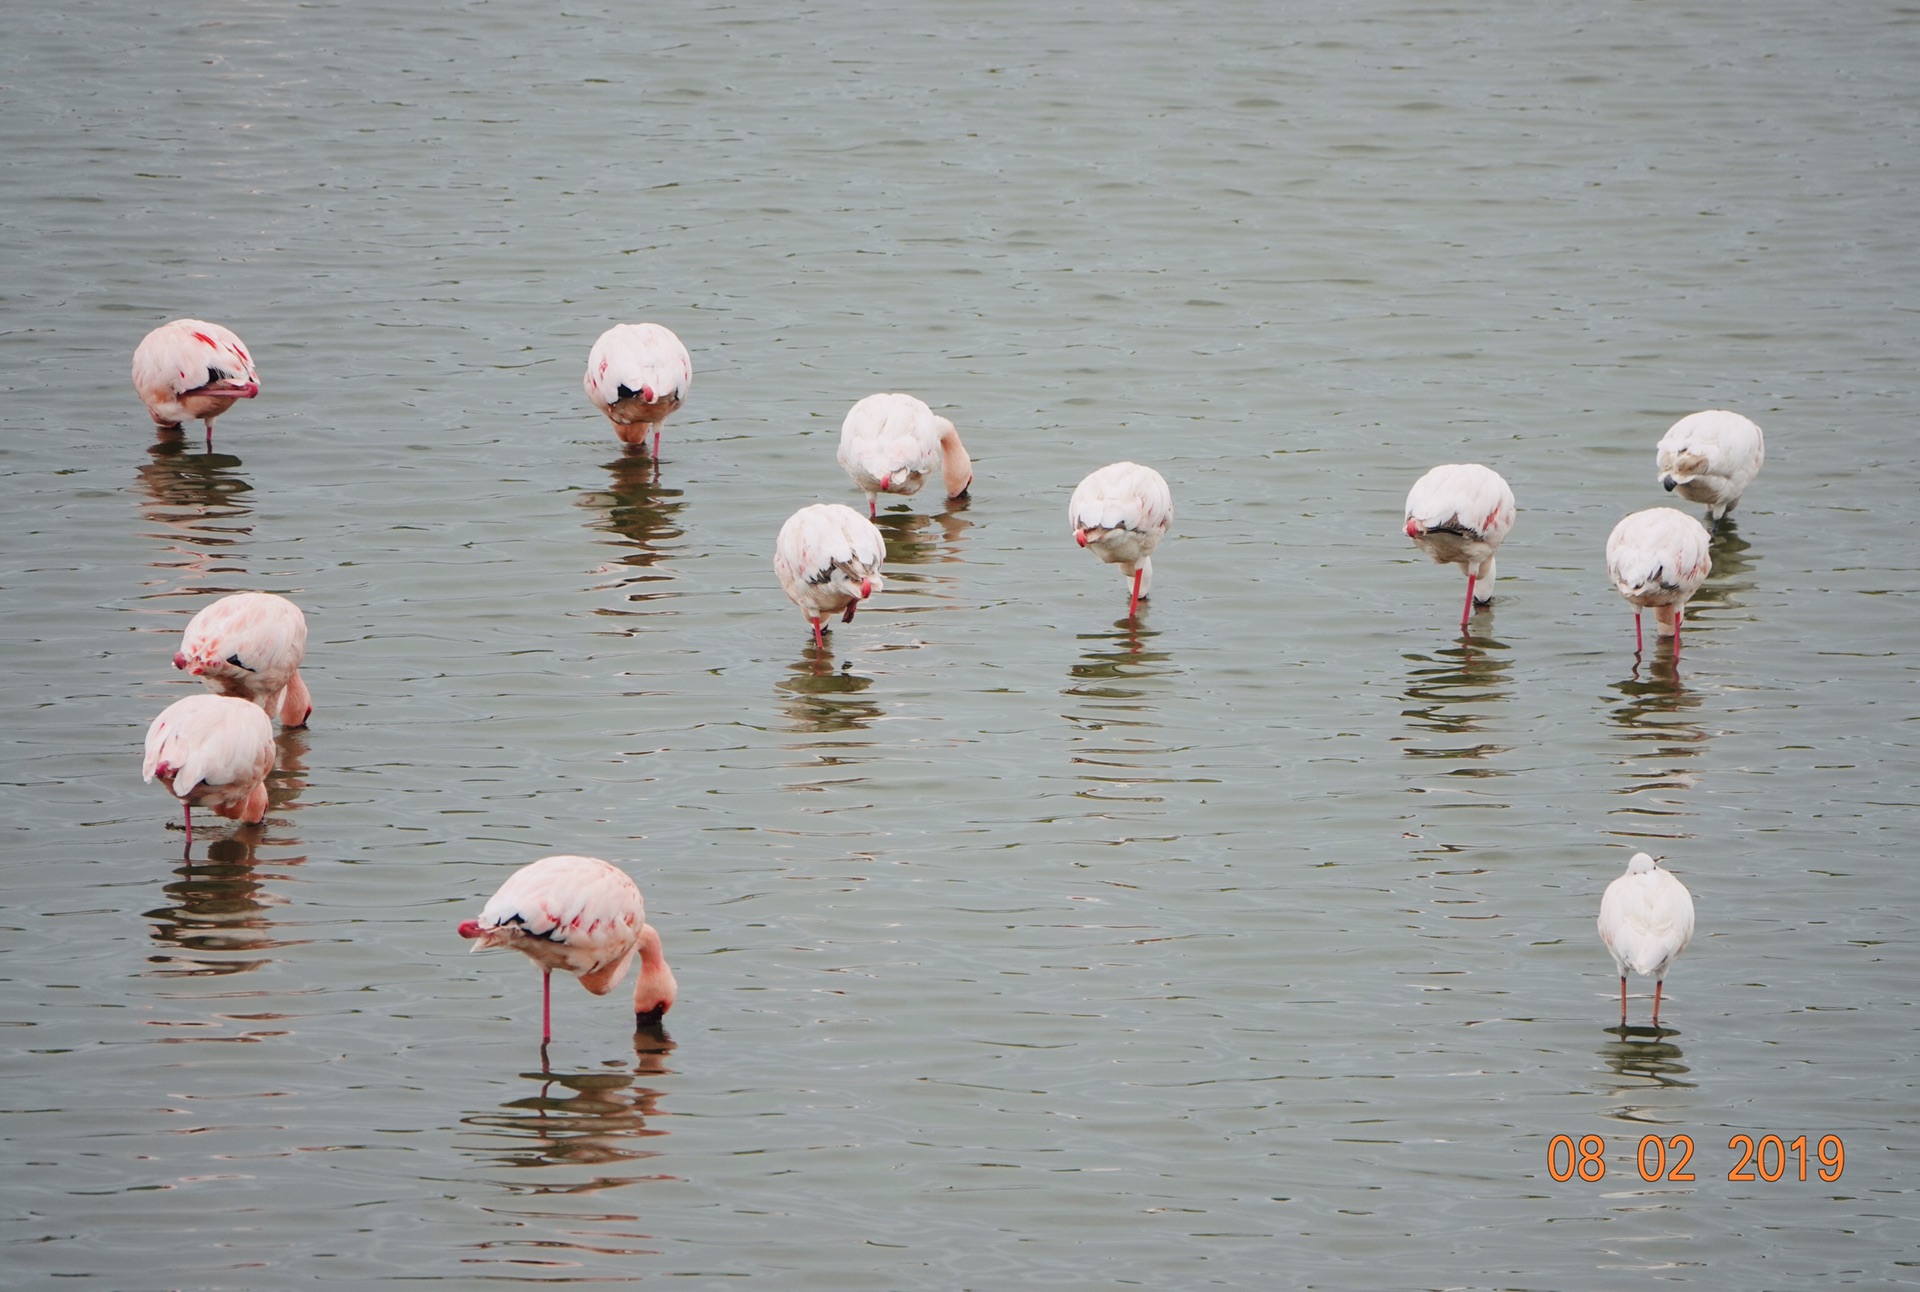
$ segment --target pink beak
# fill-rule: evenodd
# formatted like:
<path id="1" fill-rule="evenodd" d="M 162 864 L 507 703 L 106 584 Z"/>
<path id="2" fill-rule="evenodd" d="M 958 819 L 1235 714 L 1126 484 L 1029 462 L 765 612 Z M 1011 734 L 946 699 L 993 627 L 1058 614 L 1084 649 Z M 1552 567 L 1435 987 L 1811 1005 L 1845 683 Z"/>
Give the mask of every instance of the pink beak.
<path id="1" fill-rule="evenodd" d="M 1087 543 L 1086 533 L 1084 528 L 1075 528 L 1074 535 L 1077 544 L 1084 548 Z"/>

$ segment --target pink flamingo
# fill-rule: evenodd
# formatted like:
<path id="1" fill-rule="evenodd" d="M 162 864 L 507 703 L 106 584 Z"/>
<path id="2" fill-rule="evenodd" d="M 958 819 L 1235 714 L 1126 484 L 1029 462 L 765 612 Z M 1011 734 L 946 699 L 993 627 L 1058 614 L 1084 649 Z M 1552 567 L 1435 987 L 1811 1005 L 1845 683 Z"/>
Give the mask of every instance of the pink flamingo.
<path id="1" fill-rule="evenodd" d="M 583 382 L 588 399 L 611 420 L 620 441 L 643 446 L 650 430 L 653 437 L 652 454 L 658 457 L 662 421 L 679 406 L 691 387 L 692 367 L 689 352 L 674 332 L 655 323 L 618 324 L 600 335 L 590 352 Z"/>
<path id="2" fill-rule="evenodd" d="M 193 319 L 177 319 L 148 332 L 136 349 L 132 363 L 132 382 L 158 428 L 177 429 L 188 417 L 204 420 L 207 450 L 212 450 L 213 421 L 239 400 L 257 397 L 259 386 L 252 359 L 238 336 L 223 326 Z"/>
<path id="3" fill-rule="evenodd" d="M 192 805 L 202 805 L 218 816 L 255 825 L 264 819 L 269 799 L 264 779 L 275 765 L 276 753 L 271 722 L 259 705 L 234 697 L 196 693 L 172 704 L 151 723 L 146 738 L 142 773 L 145 783 L 157 778 L 183 804 L 188 845 L 192 843 Z"/>
<path id="4" fill-rule="evenodd" d="M 1637 655 L 1643 648 L 1641 609 L 1649 606 L 1655 610 L 1658 636 L 1673 636 L 1675 655 L 1680 651 L 1684 604 L 1698 591 L 1711 571 L 1710 536 L 1702 523 L 1679 510 L 1663 507 L 1639 511 L 1621 519 L 1610 535 L 1605 549 L 1609 574 L 1618 591 L 1634 607 Z"/>
<path id="5" fill-rule="evenodd" d="M 972 463 L 952 421 L 931 411 L 928 405 L 909 394 L 882 394 L 869 395 L 856 403 L 843 421 L 837 456 L 839 463 L 869 500 L 870 517 L 877 515 L 877 496 L 880 492 L 909 497 L 917 493 L 938 464 L 950 502 L 968 495 L 973 478 Z"/>
<path id="6" fill-rule="evenodd" d="M 1406 500 L 1404 533 L 1436 563 L 1460 565 L 1469 580 L 1460 626 L 1467 629 L 1475 604 L 1490 605 L 1496 573 L 1495 553 L 1514 526 L 1516 511 L 1512 489 L 1499 474 L 1481 464 L 1449 464 L 1433 467 L 1415 483 Z"/>
<path id="7" fill-rule="evenodd" d="M 1621 985 L 1621 1027 L 1627 1023 L 1627 970 L 1656 978 L 1652 1024 L 1657 1028 L 1663 981 L 1668 968 L 1688 944 L 1694 931 L 1695 917 L 1691 896 L 1682 882 L 1656 864 L 1658 860 L 1643 852 L 1634 854 L 1625 873 L 1613 880 L 1604 893 L 1598 920 L 1598 931 L 1617 968 Z"/>
<path id="8" fill-rule="evenodd" d="M 1733 509 L 1748 486 L 1755 480 L 1764 461 L 1764 437 L 1760 427 L 1744 416 L 1725 410 L 1708 410 L 1689 415 L 1672 425 L 1657 445 L 1658 477 L 1663 488 L 1688 500 L 1707 504 L 1709 517 L 1717 522 Z"/>
<path id="9" fill-rule="evenodd" d="M 307 640 L 307 626 L 299 606 L 276 594 L 248 592 L 226 596 L 201 609 L 188 624 L 179 650 L 172 659 L 175 667 L 199 677 L 211 692 L 250 700 L 289 728 L 305 726 L 313 709 L 309 690 L 298 672 Z"/>
<path id="10" fill-rule="evenodd" d="M 1075 541 L 1106 563 L 1117 564 L 1132 583 L 1128 617 L 1135 617 L 1140 600 L 1150 592 L 1152 573 L 1150 556 L 1169 530 L 1173 515 L 1170 491 L 1164 478 L 1156 470 L 1130 462 L 1117 462 L 1095 471 L 1081 481 L 1069 501 L 1069 521 Z"/>
<path id="11" fill-rule="evenodd" d="M 843 611 L 842 622 L 851 622 L 858 604 L 885 586 L 879 571 L 886 554 L 885 541 L 874 523 L 842 504 L 815 504 L 796 511 L 783 525 L 776 540 L 774 569 L 789 598 L 803 611 L 812 626 L 817 648 L 825 650 L 821 617 Z"/>
<path id="12" fill-rule="evenodd" d="M 590 994 L 605 995 L 624 977 L 637 953 L 641 968 L 632 998 L 636 1028 L 658 1024 L 675 1002 L 678 986 L 665 959 L 659 934 L 645 919 L 644 901 L 638 888 L 623 870 L 599 858 L 561 855 L 546 857 L 517 870 L 490 898 L 479 918 L 458 924 L 460 937 L 475 940 L 474 951 L 503 946 L 524 953 L 543 971 L 543 1048 L 551 1039 L 551 972 L 556 969 L 575 975 Z"/>

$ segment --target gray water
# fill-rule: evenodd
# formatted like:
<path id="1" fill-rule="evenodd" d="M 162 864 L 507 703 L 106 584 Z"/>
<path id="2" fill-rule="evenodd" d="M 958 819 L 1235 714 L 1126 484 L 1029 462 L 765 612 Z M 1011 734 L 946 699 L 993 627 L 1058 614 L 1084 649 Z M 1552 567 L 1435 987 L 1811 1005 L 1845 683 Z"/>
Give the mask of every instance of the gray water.
<path id="1" fill-rule="evenodd" d="M 772 1288 L 1906 1286 L 1916 1282 L 1915 734 L 1920 12 L 1891 5 L 1065 6 L 130 5 L 77 2 L 14 11 L 0 56 L 4 613 L 3 1261 L 8 1285 L 128 1289 L 663 1282 Z M 196 685 L 168 666 L 185 619 L 218 594 L 254 587 L 292 595 L 309 614 L 312 730 L 284 735 L 267 823 L 180 835 L 173 801 L 137 776 L 146 723 Z M 833 461 L 844 410 L 873 390 L 911 390 L 957 421 L 977 462 L 972 502 L 947 510 L 934 491 L 885 512 L 889 586 L 819 652 L 769 571 L 773 533 L 801 504 L 860 500 Z M 615 858 L 639 879 L 682 987 L 664 1044 L 630 1037 L 624 1003 L 555 983 L 555 1040 L 541 1068 L 537 972 L 519 956 L 470 957 L 454 929 L 518 865 L 563 850 Z M 1683 647 L 1639 657 L 1600 549 L 1621 514 L 1660 503 L 1652 445 L 1674 419 L 1734 407 L 1767 429 L 1767 468 L 1716 545 Z M 1464 459 L 1503 471 L 1521 505 L 1493 609 L 1459 633 L 1460 576 L 1417 555 L 1399 532 L 1404 491 L 1429 464 Z M 126 379 L 141 334 L 178 315 L 231 325 L 257 356 L 264 391 L 201 439 L 156 436 Z M 1659 852 L 1694 892 L 1700 931 L 1669 979 L 1659 1035 L 1640 979 L 1625 1032 L 1594 913 L 1634 850 Z M 696 383 L 652 462 L 623 453 L 578 386 L 587 348 L 615 320 L 670 325 L 693 351 Z M 1137 623 L 1118 576 L 1072 545 L 1063 508 L 1081 475 L 1127 457 L 1167 475 L 1178 513 Z M 1808 1136 L 1808 1179 L 1733 1181 L 1740 1135 Z M 1605 1136 L 1605 1179 L 1552 1178 L 1553 1137 Z M 1693 1181 L 1641 1179 L 1635 1145 L 1691 1136 Z M 1813 1145 L 1844 1143 L 1841 1178 L 1821 1181 Z"/>

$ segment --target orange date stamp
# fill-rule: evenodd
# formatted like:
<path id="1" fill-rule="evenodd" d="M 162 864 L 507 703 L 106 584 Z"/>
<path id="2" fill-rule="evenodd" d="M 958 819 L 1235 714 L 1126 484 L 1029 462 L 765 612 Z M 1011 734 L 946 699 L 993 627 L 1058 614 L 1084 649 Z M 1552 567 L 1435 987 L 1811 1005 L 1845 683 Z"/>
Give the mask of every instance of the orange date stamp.
<path id="1" fill-rule="evenodd" d="M 1814 1178 L 1829 1183 L 1840 1180 L 1845 1164 L 1845 1146 L 1839 1135 L 1827 1134 L 1811 1141 L 1805 1133 L 1788 1140 L 1777 1134 L 1752 1135 L 1743 1133 L 1732 1135 L 1727 1148 L 1736 1158 L 1725 1176 L 1729 1182 L 1808 1181 L 1810 1160 Z M 1578 1136 L 1557 1133 L 1548 1143 L 1548 1174 L 1556 1183 L 1577 1180 L 1593 1184 L 1607 1178 L 1607 1140 L 1597 1133 Z M 1639 1138 L 1632 1163 L 1642 1181 L 1649 1182 L 1693 1182 L 1694 1139 L 1685 1133 L 1664 1136 L 1649 1134 Z"/>

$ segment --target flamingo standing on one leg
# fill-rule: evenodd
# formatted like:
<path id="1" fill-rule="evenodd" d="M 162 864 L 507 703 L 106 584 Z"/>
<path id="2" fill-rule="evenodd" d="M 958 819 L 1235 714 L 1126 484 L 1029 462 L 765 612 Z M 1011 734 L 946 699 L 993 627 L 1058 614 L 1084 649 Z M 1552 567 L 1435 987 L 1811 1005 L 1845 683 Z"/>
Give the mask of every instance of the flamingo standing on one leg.
<path id="1" fill-rule="evenodd" d="M 131 373 L 134 386 L 157 427 L 176 430 L 189 418 L 201 419 L 205 424 L 207 450 L 212 451 L 213 421 L 239 400 L 257 397 L 259 386 L 252 359 L 238 336 L 223 326 L 193 319 L 177 319 L 148 332 L 134 352 Z"/>
<path id="2" fill-rule="evenodd" d="M 1658 478 L 1664 489 L 1688 500 L 1707 504 L 1709 517 L 1717 522 L 1734 509 L 1748 485 L 1757 477 L 1765 458 L 1762 429 L 1743 415 L 1724 410 L 1708 410 L 1689 415 L 1672 425 L 1657 445 Z"/>
<path id="3" fill-rule="evenodd" d="M 1675 655 L 1679 654 L 1684 604 L 1700 589 L 1711 569 L 1710 534 L 1698 520 L 1674 509 L 1665 507 L 1642 510 L 1621 519 L 1608 538 L 1606 552 L 1609 575 L 1622 596 L 1635 608 L 1636 655 L 1643 649 L 1641 609 L 1649 606 L 1655 610 L 1658 636 L 1673 636 Z"/>
<path id="4" fill-rule="evenodd" d="M 201 693 L 184 698 L 167 707 L 151 724 L 146 737 L 142 776 L 147 783 L 157 779 L 183 803 L 188 846 L 192 841 L 192 805 L 202 805 L 221 817 L 256 824 L 263 820 L 269 803 L 265 779 L 275 765 L 276 753 L 271 722 L 259 706 L 242 698 Z"/>
<path id="5" fill-rule="evenodd" d="M 796 511 L 783 525 L 776 540 L 774 569 L 789 598 L 801 609 L 810 622 L 818 649 L 825 650 L 821 618 L 843 610 L 842 622 L 850 622 L 859 603 L 884 587 L 879 571 L 886 554 L 885 542 L 876 525 L 842 504 L 815 504 Z"/>
<path id="6" fill-rule="evenodd" d="M 678 407 L 691 388 L 692 366 L 687 348 L 670 329 L 654 323 L 619 324 L 602 333 L 590 351 L 583 384 L 590 401 L 612 421 L 618 438 L 626 444 L 644 445 L 651 430 L 653 457 L 658 458 L 661 422 Z"/>
<path id="7" fill-rule="evenodd" d="M 1657 1028 L 1664 975 L 1688 944 L 1694 931 L 1695 917 L 1691 896 L 1682 882 L 1658 866 L 1656 859 L 1643 852 L 1633 855 L 1625 873 L 1613 880 L 1604 893 L 1598 918 L 1599 935 L 1615 962 L 1621 985 L 1621 1027 L 1626 1025 L 1628 970 L 1656 978 L 1652 1025 Z"/>
<path id="8" fill-rule="evenodd" d="M 305 726 L 313 708 L 309 691 L 299 673 L 307 638 L 307 627 L 301 609 L 285 597 L 266 593 L 240 593 L 224 597 L 201 609 L 188 624 L 173 666 L 198 676 L 211 691 L 250 700 L 289 728 Z"/>
<path id="9" fill-rule="evenodd" d="M 843 421 L 837 461 L 869 499 L 870 517 L 877 515 L 877 494 L 885 493 L 910 496 L 918 492 L 936 465 L 940 467 L 949 502 L 968 495 L 973 478 L 972 463 L 953 423 L 910 394 L 873 394 L 856 403 Z"/>
<path id="10" fill-rule="evenodd" d="M 1170 491 L 1164 478 L 1154 469 L 1123 460 L 1098 469 L 1080 481 L 1069 502 L 1069 523 L 1076 543 L 1094 553 L 1103 562 L 1119 565 L 1124 576 L 1131 581 L 1128 619 L 1135 618 L 1140 600 L 1149 594 L 1152 576 L 1151 556 L 1168 531 L 1174 514 Z"/>
<path id="11" fill-rule="evenodd" d="M 460 937 L 475 940 L 474 952 L 501 946 L 523 952 L 543 971 L 543 1049 L 551 1039 L 551 973 L 556 969 L 573 974 L 593 995 L 605 995 L 624 977 L 637 954 L 641 968 L 632 999 L 636 1028 L 658 1024 L 677 999 L 677 983 L 665 959 L 659 933 L 646 922 L 643 897 L 632 879 L 621 869 L 599 858 L 558 854 L 517 869 L 488 901 L 479 918 L 458 924 Z"/>
<path id="12" fill-rule="evenodd" d="M 1436 563 L 1459 565 L 1467 575 L 1467 593 L 1460 625 L 1467 629 L 1475 604 L 1490 604 L 1496 573 L 1495 553 L 1515 524 L 1516 510 L 1512 490 L 1499 474 L 1481 464 L 1449 464 L 1433 467 L 1415 483 L 1406 500 L 1404 533 Z"/>

